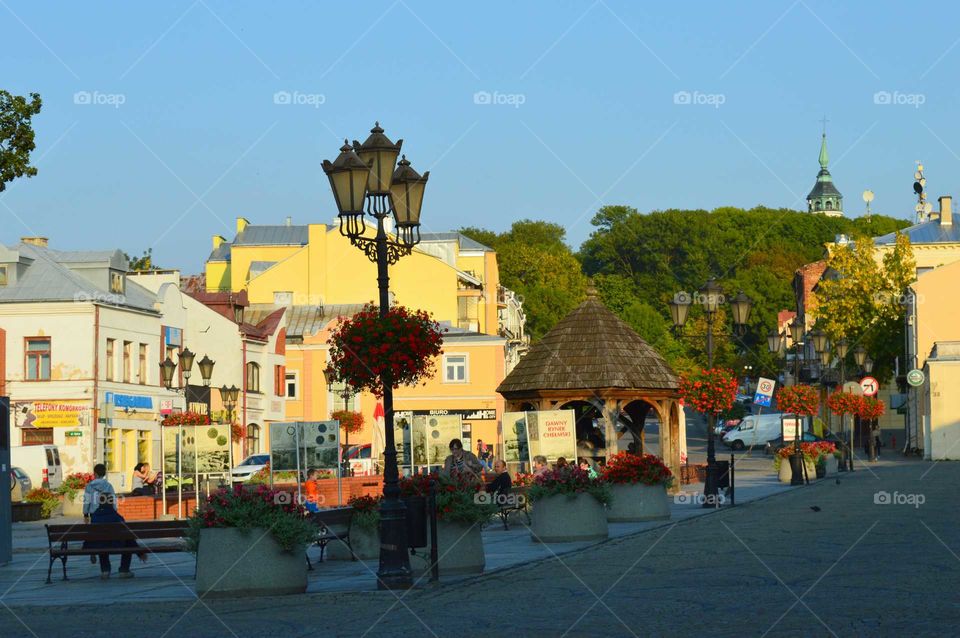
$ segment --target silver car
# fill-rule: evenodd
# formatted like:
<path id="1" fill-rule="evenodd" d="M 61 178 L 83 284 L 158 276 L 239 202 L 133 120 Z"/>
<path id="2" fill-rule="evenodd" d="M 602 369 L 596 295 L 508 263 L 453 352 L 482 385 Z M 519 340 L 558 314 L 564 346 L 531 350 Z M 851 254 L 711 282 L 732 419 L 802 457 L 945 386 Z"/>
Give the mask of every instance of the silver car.
<path id="1" fill-rule="evenodd" d="M 266 466 L 269 462 L 270 454 L 255 454 L 247 457 L 238 465 L 231 470 L 232 482 L 244 482 Z"/>
<path id="2" fill-rule="evenodd" d="M 32 483 L 30 478 L 25 471 L 18 467 L 11 467 L 11 502 L 21 502 L 29 491 L 32 489 Z"/>

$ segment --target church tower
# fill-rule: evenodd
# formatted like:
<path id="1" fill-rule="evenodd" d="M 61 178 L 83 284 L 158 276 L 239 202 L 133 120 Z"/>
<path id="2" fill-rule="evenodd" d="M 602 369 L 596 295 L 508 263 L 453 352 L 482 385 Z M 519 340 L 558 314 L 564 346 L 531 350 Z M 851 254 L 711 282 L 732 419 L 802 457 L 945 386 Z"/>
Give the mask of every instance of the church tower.
<path id="1" fill-rule="evenodd" d="M 823 133 L 819 158 L 820 169 L 814 187 L 807 196 L 808 212 L 835 217 L 843 216 L 842 196 L 835 186 L 828 168 L 828 156 L 825 132 Z"/>

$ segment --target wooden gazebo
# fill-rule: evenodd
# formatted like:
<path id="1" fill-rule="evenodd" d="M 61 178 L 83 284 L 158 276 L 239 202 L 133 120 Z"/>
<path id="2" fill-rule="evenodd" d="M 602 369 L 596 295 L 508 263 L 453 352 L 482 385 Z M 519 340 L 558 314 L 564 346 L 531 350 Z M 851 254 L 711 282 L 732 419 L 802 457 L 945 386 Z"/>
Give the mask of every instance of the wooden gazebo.
<path id="1" fill-rule="evenodd" d="M 654 410 L 660 422 L 660 456 L 678 479 L 680 474 L 679 392 L 677 376 L 663 358 L 628 325 L 618 318 L 598 300 L 595 290 L 591 289 L 586 300 L 562 320 L 529 350 L 496 389 L 506 399 L 506 411 L 554 410 L 587 404 L 602 415 L 602 445 L 593 446 L 591 457 L 607 457 L 617 451 L 618 431 L 627 426 L 641 441 L 643 424 L 649 411 Z M 578 448 L 580 444 L 581 429 L 578 423 Z"/>

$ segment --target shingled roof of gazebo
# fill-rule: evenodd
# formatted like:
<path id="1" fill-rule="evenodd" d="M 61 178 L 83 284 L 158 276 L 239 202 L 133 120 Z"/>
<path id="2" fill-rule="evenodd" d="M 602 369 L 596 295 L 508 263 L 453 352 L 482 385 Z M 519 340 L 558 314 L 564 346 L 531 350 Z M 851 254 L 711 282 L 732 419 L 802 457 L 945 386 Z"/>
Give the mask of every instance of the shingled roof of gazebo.
<path id="1" fill-rule="evenodd" d="M 594 292 L 534 345 L 500 384 L 496 391 L 508 398 L 530 394 L 542 390 L 593 390 L 605 388 L 647 390 L 674 393 L 678 390 L 678 377 L 661 356 L 627 324 L 618 318 L 597 299 Z"/>

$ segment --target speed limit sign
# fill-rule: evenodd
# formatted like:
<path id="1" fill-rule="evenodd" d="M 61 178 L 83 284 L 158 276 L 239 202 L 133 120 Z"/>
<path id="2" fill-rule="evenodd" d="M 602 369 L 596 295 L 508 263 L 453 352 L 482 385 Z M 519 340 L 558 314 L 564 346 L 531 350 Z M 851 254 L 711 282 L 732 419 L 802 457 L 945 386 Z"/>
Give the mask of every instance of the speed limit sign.
<path id="1" fill-rule="evenodd" d="M 875 396 L 879 390 L 879 383 L 875 378 L 867 376 L 863 378 L 860 383 L 861 388 L 865 396 Z"/>

